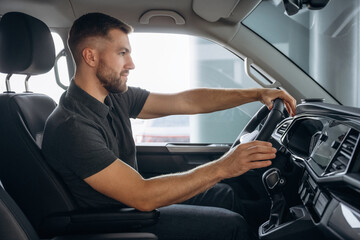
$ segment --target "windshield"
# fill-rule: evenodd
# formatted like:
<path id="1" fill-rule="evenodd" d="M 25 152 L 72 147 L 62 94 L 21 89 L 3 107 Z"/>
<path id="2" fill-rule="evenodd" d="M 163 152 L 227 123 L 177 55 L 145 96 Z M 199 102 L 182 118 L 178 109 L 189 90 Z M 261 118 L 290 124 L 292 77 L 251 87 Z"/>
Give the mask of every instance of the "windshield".
<path id="1" fill-rule="evenodd" d="M 296 14 L 292 16 L 286 15 L 282 0 L 274 0 L 270 1 L 263 1 L 242 23 L 267 41 L 280 51 L 290 59 L 324 88 L 335 98 L 342 104 L 350 106 L 360 107 L 359 88 L 359 68 L 360 26 L 360 0 L 331 0 L 326 7 L 320 10 L 308 10 L 305 6 Z"/>

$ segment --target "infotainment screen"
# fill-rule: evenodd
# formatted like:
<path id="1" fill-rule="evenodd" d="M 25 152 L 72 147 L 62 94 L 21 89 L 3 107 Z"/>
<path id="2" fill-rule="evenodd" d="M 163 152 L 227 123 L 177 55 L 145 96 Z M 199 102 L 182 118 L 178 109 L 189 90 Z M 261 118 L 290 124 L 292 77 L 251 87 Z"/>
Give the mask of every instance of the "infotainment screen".
<path id="1" fill-rule="evenodd" d="M 349 130 L 349 127 L 332 120 L 330 120 L 324 126 L 322 133 L 318 136 L 318 141 L 311 156 L 312 160 L 321 168 L 324 170 L 328 165 L 332 159 L 337 149 Z"/>

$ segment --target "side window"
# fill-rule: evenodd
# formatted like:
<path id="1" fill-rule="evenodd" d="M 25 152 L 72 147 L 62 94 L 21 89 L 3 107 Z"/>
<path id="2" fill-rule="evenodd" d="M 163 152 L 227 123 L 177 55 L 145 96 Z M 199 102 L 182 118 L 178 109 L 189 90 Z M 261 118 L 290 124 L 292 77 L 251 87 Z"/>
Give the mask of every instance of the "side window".
<path id="1" fill-rule="evenodd" d="M 54 69 L 53 67 L 50 71 L 45 74 L 35 75 L 36 76 L 31 76 L 28 83 L 30 91 L 38 93 L 43 93 L 49 96 L 58 102 L 60 97 L 64 90 L 60 88 L 57 84 L 55 78 Z M 10 79 L 11 90 L 15 92 L 20 93 L 25 91 L 25 75 L 18 75 L 14 74 Z M 58 64 L 59 68 L 59 74 L 61 79 L 69 79 L 68 75 L 66 62 L 65 58 L 61 58 Z M 64 47 L 63 42 L 58 34 L 53 32 L 52 34 L 55 46 L 56 56 Z M 0 87 L 0 92 L 6 91 L 5 80 L 7 74 L 0 73 L 0 80 L 1 78 Z"/>
<path id="2" fill-rule="evenodd" d="M 199 38 L 180 35 L 135 33 L 130 35 L 130 39 L 132 46 L 132 55 L 136 68 L 130 75 L 128 84 L 144 88 L 152 92 L 168 93 L 182 91 L 188 89 L 205 87 L 214 88 L 250 88 L 261 87 L 246 75 L 243 64 L 243 60 L 224 48 L 210 41 Z M 134 138 L 137 143 L 148 142 L 180 142 L 203 143 L 232 143 L 239 133 L 262 104 L 255 102 L 238 107 L 213 113 L 188 116 L 172 116 L 150 120 L 132 119 Z"/>

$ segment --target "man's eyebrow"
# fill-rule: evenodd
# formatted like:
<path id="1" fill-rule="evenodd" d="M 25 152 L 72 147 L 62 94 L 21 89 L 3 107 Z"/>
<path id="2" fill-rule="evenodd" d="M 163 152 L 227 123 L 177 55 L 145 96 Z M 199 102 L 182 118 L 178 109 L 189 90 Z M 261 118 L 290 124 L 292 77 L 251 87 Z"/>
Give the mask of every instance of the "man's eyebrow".
<path id="1" fill-rule="evenodd" d="M 124 51 L 129 53 L 132 51 L 128 48 L 124 47 L 121 47 L 117 50 L 120 51 Z"/>

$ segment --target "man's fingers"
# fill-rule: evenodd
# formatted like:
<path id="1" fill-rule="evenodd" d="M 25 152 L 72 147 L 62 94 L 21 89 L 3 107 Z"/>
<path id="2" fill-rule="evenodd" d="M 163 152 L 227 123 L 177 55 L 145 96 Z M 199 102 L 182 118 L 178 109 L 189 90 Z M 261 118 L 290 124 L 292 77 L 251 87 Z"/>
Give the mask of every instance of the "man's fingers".
<path id="1" fill-rule="evenodd" d="M 276 155 L 275 153 L 257 153 L 249 155 L 248 159 L 247 160 L 251 162 L 261 161 L 264 160 L 273 159 L 277 156 Z"/>
<path id="2" fill-rule="evenodd" d="M 287 109 L 291 116 L 295 116 L 296 108 L 296 102 L 295 100 L 293 101 L 289 101 L 291 102 L 285 101 L 285 103 L 286 109 Z"/>
<path id="3" fill-rule="evenodd" d="M 280 98 L 284 101 L 287 110 L 290 114 L 292 116 L 296 115 L 295 114 L 296 108 L 296 101 L 292 96 L 287 93 L 288 92 L 283 91 L 284 95 L 284 96 Z"/>
<path id="4" fill-rule="evenodd" d="M 252 155 L 257 154 L 274 154 L 276 153 L 276 149 L 272 147 L 268 146 L 255 146 L 251 148 L 248 148 L 246 153 L 249 154 L 252 158 L 255 157 L 250 155 Z"/>
<path id="5" fill-rule="evenodd" d="M 265 152 L 270 150 L 271 148 L 272 150 L 272 144 L 269 142 L 255 140 L 255 141 L 250 142 L 239 145 L 240 150 L 238 151 L 247 151 L 251 153 L 257 152 L 260 151 Z"/>
<path id="6" fill-rule="evenodd" d="M 272 147 L 272 144 L 269 142 L 258 140 L 254 140 L 254 141 L 246 143 L 240 144 L 239 147 L 241 147 L 245 149 L 250 148 L 257 146 L 268 146 Z"/>
<path id="7" fill-rule="evenodd" d="M 295 116 L 295 109 L 294 109 L 290 106 L 291 105 L 287 103 L 289 102 L 285 102 L 285 105 L 286 109 L 288 112 L 292 117 Z"/>
<path id="8" fill-rule="evenodd" d="M 248 161 L 254 161 L 272 159 L 276 157 L 276 149 L 272 147 L 272 144 L 268 142 L 260 141 L 255 141 L 251 142 L 240 145 L 241 147 L 238 151 L 245 156 L 243 157 Z"/>
<path id="9" fill-rule="evenodd" d="M 287 111 L 292 117 L 293 115 L 293 111 L 290 106 L 290 104 L 289 104 L 286 102 L 284 103 Z"/>
<path id="10" fill-rule="evenodd" d="M 265 104 L 271 112 L 272 109 L 273 107 L 273 101 L 269 101 L 271 102 L 265 103 Z"/>
<path id="11" fill-rule="evenodd" d="M 276 149 L 271 146 L 273 145 L 269 142 L 261 141 L 254 141 L 238 145 L 236 148 L 230 150 L 223 158 L 227 171 L 227 178 L 241 175 L 251 169 L 267 167 L 267 166 L 271 165 L 271 161 L 268 159 L 274 159 L 276 156 Z"/>
<path id="12" fill-rule="evenodd" d="M 284 103 L 287 110 L 291 116 L 294 116 L 296 111 L 296 100 L 290 94 L 283 90 L 275 89 L 265 89 L 267 90 L 263 90 L 262 93 L 261 102 L 265 104 L 268 108 L 270 111 L 273 107 L 273 105 L 272 101 L 273 101 L 277 98 L 281 98 Z"/>
<path id="13" fill-rule="evenodd" d="M 249 163 L 250 168 L 253 169 L 262 168 L 270 166 L 273 163 L 269 160 L 267 161 L 258 161 Z"/>

